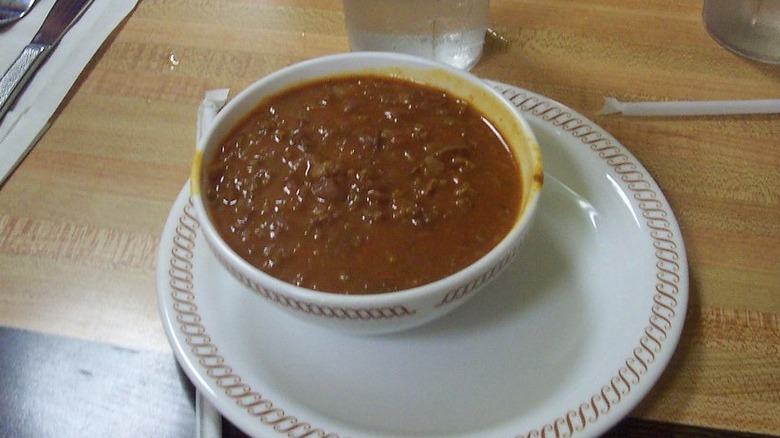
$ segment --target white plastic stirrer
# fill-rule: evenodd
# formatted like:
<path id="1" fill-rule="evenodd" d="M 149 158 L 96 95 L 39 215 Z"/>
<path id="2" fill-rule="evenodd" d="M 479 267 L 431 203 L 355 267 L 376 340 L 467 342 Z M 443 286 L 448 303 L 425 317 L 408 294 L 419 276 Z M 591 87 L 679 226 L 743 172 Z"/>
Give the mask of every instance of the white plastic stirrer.
<path id="1" fill-rule="evenodd" d="M 672 101 L 650 102 L 622 102 L 612 97 L 606 97 L 604 106 L 597 113 L 597 115 L 604 115 L 620 113 L 626 116 L 687 116 L 720 115 L 765 114 L 780 113 L 780 99 L 752 100 L 727 100 L 705 101 Z"/>

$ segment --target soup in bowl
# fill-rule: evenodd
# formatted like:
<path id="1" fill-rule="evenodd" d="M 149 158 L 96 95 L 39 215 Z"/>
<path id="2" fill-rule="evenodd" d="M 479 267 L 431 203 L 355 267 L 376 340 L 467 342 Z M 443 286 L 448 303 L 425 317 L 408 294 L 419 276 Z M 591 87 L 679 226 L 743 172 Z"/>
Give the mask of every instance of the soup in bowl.
<path id="1" fill-rule="evenodd" d="M 487 85 L 470 74 L 423 59 L 400 54 L 363 52 L 328 56 L 293 65 L 261 79 L 240 93 L 222 110 L 198 146 L 192 168 L 191 195 L 207 243 L 225 268 L 251 290 L 273 305 L 313 323 L 357 333 L 383 333 L 414 327 L 446 314 L 473 296 L 514 258 L 534 216 L 543 179 L 540 151 L 530 128 L 514 108 Z"/>

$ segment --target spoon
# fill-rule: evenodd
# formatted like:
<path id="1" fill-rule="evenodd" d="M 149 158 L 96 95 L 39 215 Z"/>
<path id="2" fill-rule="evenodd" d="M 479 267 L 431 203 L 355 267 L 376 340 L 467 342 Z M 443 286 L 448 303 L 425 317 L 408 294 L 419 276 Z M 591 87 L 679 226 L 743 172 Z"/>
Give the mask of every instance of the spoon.
<path id="1" fill-rule="evenodd" d="M 0 0 L 0 28 L 15 22 L 25 16 L 33 6 L 36 0 Z"/>

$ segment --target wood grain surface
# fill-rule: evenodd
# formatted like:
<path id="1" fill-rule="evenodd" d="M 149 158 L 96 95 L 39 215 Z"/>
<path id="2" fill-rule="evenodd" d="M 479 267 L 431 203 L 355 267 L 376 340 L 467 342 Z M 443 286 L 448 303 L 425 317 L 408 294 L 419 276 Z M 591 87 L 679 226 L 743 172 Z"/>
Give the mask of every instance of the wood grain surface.
<path id="1" fill-rule="evenodd" d="M 614 136 L 642 162 L 660 186 L 676 214 L 687 249 L 690 274 L 690 304 L 681 343 L 663 378 L 631 415 L 636 418 L 755 433 L 780 434 L 780 115 L 662 118 L 635 118 L 595 115 L 607 95 L 626 100 L 780 99 L 780 67 L 750 62 L 723 49 L 708 36 L 701 22 L 701 1 L 660 0 L 492 0 L 489 21 L 491 29 L 485 55 L 472 72 L 482 77 L 520 86 L 556 100 L 587 116 Z M 0 324 L 113 344 L 125 348 L 170 351 L 158 316 L 155 285 L 156 250 L 167 213 L 188 175 L 195 137 L 196 109 L 206 89 L 229 87 L 235 93 L 263 75 L 302 59 L 348 50 L 340 0 L 141 0 L 135 11 L 104 44 L 61 107 L 52 126 L 0 191 Z"/>

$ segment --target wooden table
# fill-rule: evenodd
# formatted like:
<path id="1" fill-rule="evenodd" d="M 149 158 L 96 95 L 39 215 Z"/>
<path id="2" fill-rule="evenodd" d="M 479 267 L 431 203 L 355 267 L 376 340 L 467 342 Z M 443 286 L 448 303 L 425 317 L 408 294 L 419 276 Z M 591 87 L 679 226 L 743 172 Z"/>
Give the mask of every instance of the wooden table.
<path id="1" fill-rule="evenodd" d="M 780 434 L 780 115 L 671 118 L 635 118 L 595 115 L 607 95 L 630 101 L 780 98 L 780 67 L 753 63 L 724 50 L 710 38 L 701 24 L 701 2 L 618 0 L 492 0 L 489 22 L 492 30 L 485 55 L 472 73 L 535 91 L 575 109 L 611 133 L 643 163 L 663 190 L 676 214 L 687 247 L 690 276 L 690 301 L 684 332 L 677 351 L 661 380 L 632 414 L 632 418 L 753 433 Z M 195 136 L 196 109 L 206 89 L 227 87 L 236 91 L 276 69 L 307 58 L 348 50 L 340 0 L 142 0 L 84 71 L 47 133 L 0 191 L 0 324 L 147 351 L 170 352 L 159 320 L 155 288 L 155 254 L 164 221 L 188 174 Z"/>

